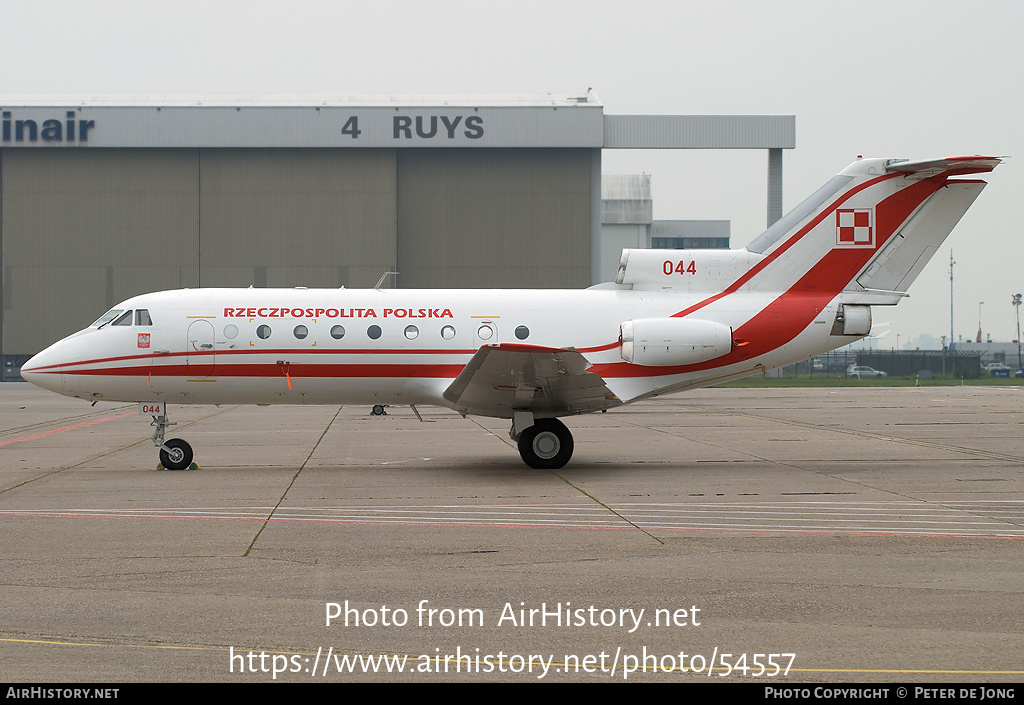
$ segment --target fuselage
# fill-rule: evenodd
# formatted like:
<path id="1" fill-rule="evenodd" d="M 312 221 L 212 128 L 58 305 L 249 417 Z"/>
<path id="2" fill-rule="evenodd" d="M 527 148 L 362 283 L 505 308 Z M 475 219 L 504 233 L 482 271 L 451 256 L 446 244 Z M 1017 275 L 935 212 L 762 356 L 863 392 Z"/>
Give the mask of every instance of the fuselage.
<path id="1" fill-rule="evenodd" d="M 482 346 L 508 343 L 579 351 L 619 398 L 612 405 L 757 373 L 797 361 L 850 342 L 852 337 L 831 335 L 838 304 L 819 295 L 786 296 L 785 317 L 772 312 L 782 295 L 739 292 L 709 302 L 707 293 L 663 292 L 616 287 L 581 290 L 360 290 L 334 289 L 209 289 L 172 291 L 141 295 L 118 304 L 105 322 L 71 335 L 41 352 L 22 368 L 22 376 L 38 385 L 73 397 L 122 401 L 161 401 L 174 403 L 397 404 L 432 404 L 452 406 L 442 394 Z M 626 363 L 621 356 L 620 325 L 632 319 L 672 318 L 697 305 L 701 310 L 690 315 L 724 324 L 736 333 L 738 344 L 727 354 L 692 365 L 650 366 Z"/>

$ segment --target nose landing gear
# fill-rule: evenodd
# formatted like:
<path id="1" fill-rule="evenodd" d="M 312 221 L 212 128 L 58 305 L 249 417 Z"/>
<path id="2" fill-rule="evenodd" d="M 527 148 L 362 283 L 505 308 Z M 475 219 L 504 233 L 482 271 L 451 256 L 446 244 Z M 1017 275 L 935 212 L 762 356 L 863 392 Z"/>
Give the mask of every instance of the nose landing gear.
<path id="1" fill-rule="evenodd" d="M 193 466 L 193 451 L 190 445 L 184 440 L 175 438 L 164 441 L 165 430 L 169 426 L 177 425 L 175 422 L 169 422 L 166 415 L 166 405 L 162 405 L 158 415 L 154 415 L 152 424 L 155 428 L 152 438 L 152 442 L 159 450 L 160 465 L 169 470 L 183 470 Z"/>

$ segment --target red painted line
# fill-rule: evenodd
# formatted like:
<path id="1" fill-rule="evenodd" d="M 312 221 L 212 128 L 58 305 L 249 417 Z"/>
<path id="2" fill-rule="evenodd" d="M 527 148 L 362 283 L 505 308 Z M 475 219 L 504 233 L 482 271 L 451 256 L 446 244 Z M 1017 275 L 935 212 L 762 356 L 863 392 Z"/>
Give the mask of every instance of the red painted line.
<path id="1" fill-rule="evenodd" d="M 282 523 L 380 526 L 411 526 L 445 528 L 493 528 L 498 529 L 620 531 L 668 532 L 677 533 L 825 535 L 833 535 L 935 539 L 1024 540 L 1024 537 L 993 534 L 977 534 L 948 532 L 930 533 L 914 531 L 799 529 L 750 528 L 744 529 L 713 527 L 605 526 L 582 525 L 569 522 L 561 524 L 547 524 L 449 521 L 437 522 L 418 520 L 329 519 L 306 519 L 247 517 L 208 517 L 161 515 L 110 514 L 103 515 L 59 512 L 10 512 L 0 510 L 0 516 L 18 517 L 82 519 L 124 519 L 190 521 L 236 521 Z"/>
<path id="2" fill-rule="evenodd" d="M 41 433 L 23 437 L 0 442 L 0 446 L 3 446 L 21 441 L 28 440 L 65 431 L 92 425 L 115 419 L 122 418 L 127 416 L 136 415 L 135 411 L 127 413 L 113 416 L 79 424 L 65 427 Z"/>

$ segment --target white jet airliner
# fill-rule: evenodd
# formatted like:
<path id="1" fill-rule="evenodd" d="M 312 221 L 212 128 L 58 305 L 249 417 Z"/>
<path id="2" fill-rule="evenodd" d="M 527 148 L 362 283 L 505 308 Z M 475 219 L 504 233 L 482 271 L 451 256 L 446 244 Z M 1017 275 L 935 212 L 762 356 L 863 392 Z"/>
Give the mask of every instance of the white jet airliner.
<path id="1" fill-rule="evenodd" d="M 573 438 L 559 417 L 609 410 L 623 404 L 757 374 L 818 355 L 870 334 L 872 305 L 895 305 L 984 187 L 984 181 L 956 177 L 993 170 L 999 157 L 964 156 L 926 161 L 860 158 L 743 249 L 734 250 L 624 250 L 615 282 L 578 290 L 197 289 L 144 294 L 120 303 L 87 328 L 48 347 L 23 366 L 21 376 L 38 386 L 80 399 L 140 402 L 140 412 L 154 415 L 153 440 L 165 468 L 182 469 L 192 464 L 193 450 L 183 439 L 164 439 L 167 404 L 269 404 L 443 405 L 461 413 L 511 419 L 510 433 L 527 465 L 536 468 L 562 468 L 573 454 Z"/>

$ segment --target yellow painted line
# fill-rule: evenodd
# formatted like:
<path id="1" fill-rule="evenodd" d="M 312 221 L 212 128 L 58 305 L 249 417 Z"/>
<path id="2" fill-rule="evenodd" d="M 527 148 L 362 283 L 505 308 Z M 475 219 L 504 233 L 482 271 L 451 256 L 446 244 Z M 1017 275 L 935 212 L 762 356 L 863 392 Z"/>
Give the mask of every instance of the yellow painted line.
<path id="1" fill-rule="evenodd" d="M 1024 674 L 1024 670 L 988 670 L 984 671 L 978 670 L 904 669 L 806 669 L 791 668 L 790 673 L 796 672 L 813 673 L 852 673 L 875 674 L 928 674 L 951 675 L 1017 675 Z"/>
<path id="2" fill-rule="evenodd" d="M 142 648 L 172 650 L 224 651 L 229 651 L 232 647 L 175 646 L 171 645 L 136 644 L 79 642 L 69 642 L 52 640 L 0 638 L 0 642 L 69 646 L 96 646 Z M 296 652 L 263 650 L 264 653 L 273 654 L 277 653 L 284 654 L 292 654 Z M 254 649 L 245 649 L 245 647 L 238 647 L 239 650 L 248 650 L 259 651 Z"/>
<path id="3" fill-rule="evenodd" d="M 309 652 L 252 647 L 216 646 L 182 646 L 168 645 L 78 642 L 37 639 L 0 638 L 0 642 L 68 646 L 98 646 L 174 650 L 187 650 L 217 652 L 226 652 L 233 648 L 235 652 L 248 651 L 271 654 L 315 656 L 317 652 Z M 1023 675 L 1024 670 L 958 670 L 936 669 L 869 669 L 789 668 L 789 674 L 800 673 L 833 674 L 845 673 L 866 674 L 951 675 Z M 411 661 L 443 663 L 440 657 L 421 655 L 414 656 L 406 654 L 406 658 Z M 653 673 L 676 671 L 681 669 L 666 669 L 642 667 L 643 672 L 651 671 Z M 564 663 L 553 662 L 549 665 L 563 669 L 560 675 L 568 675 L 564 669 L 572 667 Z M 714 667 L 712 671 L 724 671 L 722 667 Z M 693 674 L 707 673 L 707 669 Z M 353 652 L 348 655 L 359 655 Z M 783 677 L 781 673 L 775 677 Z"/>
<path id="4" fill-rule="evenodd" d="M 471 316 L 472 319 L 500 319 L 500 316 Z"/>

